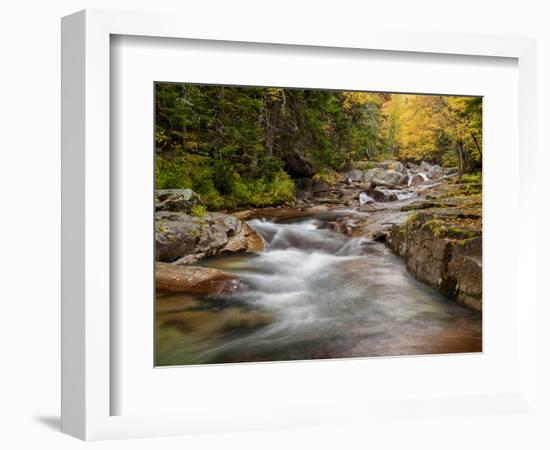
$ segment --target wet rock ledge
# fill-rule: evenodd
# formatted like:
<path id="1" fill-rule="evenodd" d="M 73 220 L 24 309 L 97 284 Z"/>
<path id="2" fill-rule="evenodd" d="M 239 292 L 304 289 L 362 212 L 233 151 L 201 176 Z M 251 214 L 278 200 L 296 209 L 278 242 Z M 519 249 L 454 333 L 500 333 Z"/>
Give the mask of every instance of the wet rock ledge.
<path id="1" fill-rule="evenodd" d="M 386 236 L 386 244 L 398 255 L 404 258 L 409 272 L 417 279 L 434 287 L 458 302 L 478 311 L 482 311 L 482 252 L 481 217 L 477 214 L 455 209 L 435 209 L 423 211 L 412 211 L 404 225 L 393 225 Z"/>
<path id="2" fill-rule="evenodd" d="M 263 250 L 264 242 L 260 235 L 244 222 L 233 215 L 206 211 L 199 196 L 189 189 L 172 190 L 156 190 L 155 232 L 156 244 L 156 260 L 162 262 L 173 262 L 179 265 L 186 265 L 193 264 L 206 257 L 227 253 L 250 252 L 258 252 Z"/>

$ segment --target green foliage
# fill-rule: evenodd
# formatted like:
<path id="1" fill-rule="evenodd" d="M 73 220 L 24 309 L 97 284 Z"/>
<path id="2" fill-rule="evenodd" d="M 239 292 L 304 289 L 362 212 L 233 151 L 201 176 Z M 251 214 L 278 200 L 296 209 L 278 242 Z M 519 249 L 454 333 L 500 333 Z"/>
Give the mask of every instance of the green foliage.
<path id="1" fill-rule="evenodd" d="M 157 83 L 156 90 L 156 188 L 189 188 L 200 194 L 205 204 L 211 209 L 230 209 L 240 206 L 278 204 L 293 198 L 294 183 L 282 169 L 283 162 L 266 147 L 265 101 L 265 90 L 260 88 L 237 88 L 218 86 L 205 86 L 165 83 Z"/>
<path id="2" fill-rule="evenodd" d="M 333 184 L 337 182 L 342 176 L 341 174 L 330 169 L 322 168 L 313 176 L 313 180 L 320 182 L 323 182 L 329 184 Z"/>
<path id="3" fill-rule="evenodd" d="M 293 199 L 294 193 L 294 183 L 286 172 L 280 170 L 272 179 L 268 181 L 263 178 L 252 180 L 243 179 L 237 176 L 233 186 L 233 190 L 228 200 L 232 207 L 243 206 L 250 206 L 261 207 L 271 205 L 278 205 Z"/>
<path id="4" fill-rule="evenodd" d="M 156 188 L 189 188 L 200 194 L 208 209 L 232 209 L 240 207 L 278 205 L 293 199 L 294 191 L 294 178 L 317 176 L 318 181 L 335 182 L 335 172 L 357 167 L 366 170 L 373 167 L 372 162 L 391 158 L 417 161 L 424 160 L 458 166 L 462 174 L 481 168 L 481 99 L 475 98 L 296 89 L 216 86 L 173 83 L 157 83 L 155 89 L 156 120 L 155 129 L 156 157 Z"/>
<path id="5" fill-rule="evenodd" d="M 435 215 L 432 220 L 426 221 L 421 228 L 430 230 L 434 237 L 439 238 L 443 238 L 443 237 L 451 239 L 462 240 L 472 239 L 480 234 L 478 231 L 458 226 L 452 223 L 448 223 Z"/>
<path id="6" fill-rule="evenodd" d="M 466 174 L 462 175 L 461 180 L 463 183 L 474 184 L 482 184 L 482 176 L 481 172 L 477 172 L 477 173 Z"/>
<path id="7" fill-rule="evenodd" d="M 206 207 L 203 205 L 196 205 L 191 208 L 190 214 L 195 217 L 201 218 L 206 216 L 206 211 L 207 213 Z"/>
<path id="8" fill-rule="evenodd" d="M 482 174 L 479 172 L 475 172 L 477 173 L 465 174 L 453 181 L 452 189 L 448 193 L 447 191 L 446 197 L 450 197 L 459 195 L 464 196 L 478 196 L 481 202 L 482 184 Z"/>
<path id="9" fill-rule="evenodd" d="M 411 211 L 408 215 L 404 225 L 400 230 L 402 232 L 406 234 L 410 233 L 413 229 L 415 229 L 417 225 L 417 221 L 419 216 L 417 211 Z"/>
<path id="10" fill-rule="evenodd" d="M 365 171 L 375 168 L 375 166 L 373 162 L 369 161 L 357 161 L 359 162 L 355 162 L 354 167 L 360 170 L 364 170 Z"/>

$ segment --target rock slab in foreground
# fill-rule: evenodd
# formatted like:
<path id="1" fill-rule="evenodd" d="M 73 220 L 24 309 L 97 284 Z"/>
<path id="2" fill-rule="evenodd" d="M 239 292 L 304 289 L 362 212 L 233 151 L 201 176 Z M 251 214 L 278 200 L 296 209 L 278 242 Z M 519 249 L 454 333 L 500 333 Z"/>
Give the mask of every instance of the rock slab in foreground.
<path id="1" fill-rule="evenodd" d="M 234 216 L 221 213 L 207 213 L 202 217 L 197 217 L 180 212 L 158 211 L 155 216 L 156 261 L 175 262 L 179 264 L 193 264 L 205 257 L 213 256 L 227 252 L 261 252 L 264 248 L 264 242 L 260 235 L 253 230 L 249 225 Z"/>
<path id="2" fill-rule="evenodd" d="M 167 263 L 157 262 L 155 266 L 156 286 L 157 291 L 163 292 L 182 293 L 186 293 L 198 295 L 225 295 L 237 292 L 247 288 L 246 284 L 236 276 L 216 269 L 191 266 L 179 266 Z"/>

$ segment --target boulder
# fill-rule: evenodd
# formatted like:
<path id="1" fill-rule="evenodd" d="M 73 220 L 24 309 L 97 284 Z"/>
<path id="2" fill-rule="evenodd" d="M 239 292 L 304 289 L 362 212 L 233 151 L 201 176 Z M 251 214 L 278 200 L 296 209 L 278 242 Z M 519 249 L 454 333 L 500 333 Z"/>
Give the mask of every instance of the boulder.
<path id="1" fill-rule="evenodd" d="M 327 183 L 323 181 L 315 181 L 311 189 L 313 193 L 318 193 L 330 191 L 333 187 Z"/>
<path id="2" fill-rule="evenodd" d="M 247 289 L 247 285 L 236 276 L 216 269 L 190 266 L 180 266 L 167 263 L 157 262 L 155 265 L 155 271 L 156 289 L 160 292 L 185 293 L 199 295 L 205 295 L 214 296 L 231 294 L 242 290 Z"/>
<path id="3" fill-rule="evenodd" d="M 231 252 L 229 253 L 246 252 L 259 252 L 263 251 L 265 243 L 262 237 L 245 222 L 243 222 L 238 233 L 230 237 L 227 243 L 220 249 L 219 253 L 224 253 Z"/>
<path id="4" fill-rule="evenodd" d="M 248 210 L 243 210 L 235 212 L 234 212 L 231 214 L 241 220 L 247 220 L 252 216 L 253 216 L 255 211 L 252 209 Z"/>
<path id="5" fill-rule="evenodd" d="M 386 169 L 382 167 L 378 167 L 366 171 L 358 170 L 358 169 L 347 171 L 344 175 L 343 182 L 359 182 L 365 184 L 371 183 L 372 182 L 378 185 L 388 185 L 397 186 L 406 184 L 407 180 L 407 175 L 398 171 Z M 404 170 L 404 167 L 401 163 L 397 163 L 400 164 Z"/>
<path id="6" fill-rule="evenodd" d="M 407 170 L 403 163 L 402 163 L 398 161 L 393 164 L 392 169 L 393 170 L 402 174 L 405 175 L 407 174 Z"/>
<path id="7" fill-rule="evenodd" d="M 228 214 L 209 212 L 203 217 L 196 217 L 180 212 L 168 212 L 162 211 L 155 214 L 156 261 L 170 262 L 177 261 L 178 264 L 192 264 L 205 257 L 214 255 L 224 252 L 255 252 L 262 251 L 264 246 L 263 239 L 247 224 L 236 217 Z"/>
<path id="8" fill-rule="evenodd" d="M 380 168 L 377 168 L 366 171 L 364 174 L 364 182 L 371 182 L 374 180 L 379 180 L 385 183 L 388 183 L 392 185 L 402 185 L 406 180 L 406 176 L 398 172 L 391 170 L 387 170 Z"/>
<path id="9" fill-rule="evenodd" d="M 370 186 L 364 188 L 366 189 L 370 188 L 381 187 L 389 189 L 398 189 L 399 187 L 398 185 L 392 184 L 376 178 L 371 181 Z"/>
<path id="10" fill-rule="evenodd" d="M 379 203 L 383 202 L 394 201 L 398 199 L 395 193 L 388 190 L 379 188 L 371 189 L 366 191 L 367 196 L 374 200 L 374 201 Z"/>
<path id="11" fill-rule="evenodd" d="M 438 165 L 433 165 L 430 169 L 426 174 L 429 179 L 435 180 L 440 178 L 444 176 L 444 171 L 442 167 Z"/>
<path id="12" fill-rule="evenodd" d="M 159 211 L 186 212 L 190 212 L 194 206 L 203 205 L 200 196 L 190 189 L 167 189 L 163 190 L 155 190 L 155 209 Z"/>
<path id="13" fill-rule="evenodd" d="M 421 184 L 427 180 L 428 179 L 427 176 L 422 173 L 418 173 L 416 174 L 415 174 L 411 177 L 409 182 L 409 186 L 416 186 Z"/>
<path id="14" fill-rule="evenodd" d="M 381 168 L 373 168 L 375 169 L 370 169 L 364 172 L 363 173 L 363 182 L 372 182 L 372 180 L 376 178 L 381 179 L 382 179 L 383 175 L 385 174 L 386 170 Z"/>
<path id="15" fill-rule="evenodd" d="M 407 176 L 400 173 L 396 171 L 390 170 L 388 170 L 384 175 L 384 177 L 382 177 L 382 180 L 395 185 L 403 185 L 405 182 L 406 184 Z"/>
<path id="16" fill-rule="evenodd" d="M 432 165 L 424 161 L 422 161 L 420 165 L 420 170 L 425 173 L 426 173 L 431 169 Z"/>
<path id="17" fill-rule="evenodd" d="M 156 260 L 168 262 L 173 261 L 187 254 L 203 252 L 207 252 L 207 245 L 201 242 L 206 240 L 203 236 L 205 232 L 201 223 L 198 219 L 184 213 L 168 212 L 157 212 L 155 215 Z M 225 245 L 228 237 L 224 234 L 214 234 L 208 238 L 214 246 L 220 246 Z M 219 243 L 213 243 L 214 239 L 218 239 Z"/>
<path id="18" fill-rule="evenodd" d="M 352 182 L 363 182 L 364 180 L 364 171 L 357 169 L 356 169 L 345 172 L 344 177 L 344 181 L 348 180 Z"/>

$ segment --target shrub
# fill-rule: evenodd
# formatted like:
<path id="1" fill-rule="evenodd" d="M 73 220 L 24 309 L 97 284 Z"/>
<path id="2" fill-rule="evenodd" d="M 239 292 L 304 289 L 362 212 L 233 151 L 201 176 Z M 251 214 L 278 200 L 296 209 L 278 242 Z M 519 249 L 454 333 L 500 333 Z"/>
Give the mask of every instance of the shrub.
<path id="1" fill-rule="evenodd" d="M 202 205 L 196 205 L 192 207 L 190 213 L 192 216 L 201 218 L 205 216 L 207 211 L 206 212 L 206 207 Z"/>
<path id="2" fill-rule="evenodd" d="M 477 172 L 477 173 L 466 174 L 462 175 L 461 180 L 463 183 L 474 184 L 482 184 L 482 176 L 481 172 Z"/>
<path id="3" fill-rule="evenodd" d="M 371 161 L 359 161 L 354 164 L 355 168 L 359 169 L 360 170 L 365 170 L 363 171 L 369 170 L 375 168 L 375 166 L 373 162 Z"/>
<path id="4" fill-rule="evenodd" d="M 188 188 L 199 194 L 208 210 L 231 210 L 241 207 L 258 207 L 276 205 L 292 200 L 294 195 L 294 183 L 288 174 L 280 168 L 272 168 L 272 172 L 264 173 L 258 178 L 246 178 L 241 176 L 236 169 L 229 164 L 215 164 L 207 157 L 196 155 L 186 155 L 185 157 L 169 158 L 157 154 L 156 167 L 156 189 L 175 189 Z M 197 214 L 202 213 L 198 209 Z"/>
<path id="5" fill-rule="evenodd" d="M 278 205 L 293 199 L 294 191 L 294 183 L 288 174 L 280 169 L 274 176 L 272 180 L 268 181 L 262 177 L 254 180 L 244 179 L 237 175 L 234 182 L 232 193 L 228 197 L 229 203 L 232 207 L 241 206 L 253 206 L 258 207 L 274 205 Z"/>
<path id="6" fill-rule="evenodd" d="M 334 171 L 335 170 L 327 169 L 321 169 L 320 171 L 313 176 L 313 180 L 330 184 L 332 184 L 336 183 L 341 176 L 339 173 Z"/>

